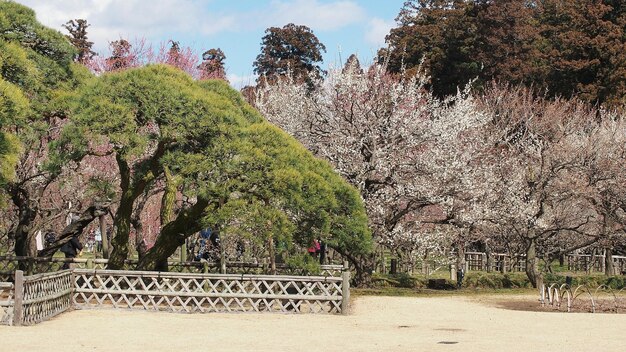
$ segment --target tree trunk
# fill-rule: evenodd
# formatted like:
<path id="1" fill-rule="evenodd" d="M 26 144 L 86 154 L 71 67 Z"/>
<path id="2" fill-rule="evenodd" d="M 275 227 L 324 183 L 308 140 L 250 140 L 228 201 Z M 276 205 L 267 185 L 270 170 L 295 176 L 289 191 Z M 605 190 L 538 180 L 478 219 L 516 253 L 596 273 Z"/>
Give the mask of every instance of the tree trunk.
<path id="1" fill-rule="evenodd" d="M 20 256 L 36 256 L 36 248 L 33 241 L 34 237 L 33 224 L 38 212 L 37 203 L 33 201 L 32 197 L 27 190 L 21 188 L 15 185 L 9 185 L 8 192 L 11 197 L 13 203 L 16 207 L 18 211 L 18 222 L 16 227 L 12 230 L 15 241 L 14 248 L 15 255 Z M 25 268 L 20 267 L 21 270 L 25 270 Z"/>
<path id="2" fill-rule="evenodd" d="M 267 242 L 269 255 L 270 263 L 270 272 L 272 275 L 276 275 L 276 258 L 274 242 L 272 236 L 268 237 L 268 244 Z"/>
<path id="3" fill-rule="evenodd" d="M 130 229 L 132 210 L 132 206 L 134 199 L 130 199 L 126 196 L 122 196 L 122 198 L 114 220 L 114 227 L 116 230 L 115 236 L 111 239 L 112 251 L 109 259 L 107 269 L 118 270 L 123 269 L 124 262 L 128 256 L 129 248 L 128 244 L 130 235 Z"/>
<path id="4" fill-rule="evenodd" d="M 613 252 L 611 247 L 608 247 L 604 250 L 606 250 L 605 257 L 605 273 L 608 277 L 609 276 L 615 275 L 615 269 L 613 259 Z"/>
<path id="5" fill-rule="evenodd" d="M 209 203 L 206 199 L 198 199 L 197 203 L 190 208 L 180 212 L 174 221 L 172 221 L 162 228 L 161 232 L 155 244 L 138 263 L 137 269 L 142 270 L 153 270 L 162 269 L 162 263 L 167 263 L 167 258 L 173 254 L 181 244 L 185 242 L 186 238 L 202 229 L 201 220 Z"/>
<path id="6" fill-rule="evenodd" d="M 530 239 L 527 245 L 526 254 L 526 269 L 525 271 L 530 282 L 534 288 L 537 288 L 538 280 L 540 275 L 538 265 L 538 259 L 536 255 L 536 239 Z"/>
<path id="7" fill-rule="evenodd" d="M 347 259 L 353 265 L 355 269 L 355 274 L 353 278 L 353 282 L 355 286 L 366 286 L 370 284 L 372 279 L 371 274 L 376 262 L 376 256 L 375 252 L 370 254 L 358 255 L 354 255 L 345 250 L 341 248 L 329 245 L 333 250 L 340 254 L 343 259 Z"/>
<path id="8" fill-rule="evenodd" d="M 127 162 L 117 153 L 116 158 L 120 174 L 120 178 L 121 198 L 119 204 L 113 223 L 115 233 L 111 241 L 112 250 L 109 259 L 107 269 L 118 270 L 123 268 L 124 262 L 127 258 L 128 254 L 128 245 L 133 205 L 136 198 L 131 188 L 131 171 Z"/>
<path id="9" fill-rule="evenodd" d="M 80 235 L 87 226 L 95 219 L 108 213 L 110 204 L 98 203 L 94 203 L 80 214 L 79 218 L 65 227 L 54 243 L 38 252 L 38 257 L 52 257 L 57 250 L 71 239 L 74 235 Z"/>
<path id="10" fill-rule="evenodd" d="M 118 210 L 115 217 L 113 226 L 116 231 L 115 235 L 111 242 L 113 248 L 110 257 L 107 268 L 116 270 L 123 269 L 124 261 L 128 258 L 129 250 L 129 243 L 131 219 L 133 212 L 133 207 L 134 203 L 145 190 L 148 185 L 157 177 L 160 171 L 159 159 L 165 154 L 165 144 L 160 142 L 152 157 L 142 162 L 143 165 L 136 165 L 133 170 L 143 170 L 141 173 L 137 172 L 133 175 L 128 163 L 120 154 L 116 154 L 116 161 L 119 169 L 120 177 L 120 181 L 121 197 Z"/>
<path id="11" fill-rule="evenodd" d="M 160 213 L 160 220 L 161 228 L 164 228 L 174 217 L 174 212 L 176 197 L 177 187 L 178 183 L 175 177 L 171 173 L 170 169 L 166 166 L 164 166 L 165 186 L 164 192 L 162 197 Z M 181 261 L 184 261 L 183 256 L 185 241 L 180 245 L 181 253 Z M 159 264 L 159 267 L 163 269 L 167 267 L 167 259 Z"/>
<path id="12" fill-rule="evenodd" d="M 106 225 L 105 218 L 105 214 L 103 214 L 99 216 L 99 223 L 101 236 L 102 244 L 102 250 L 103 258 L 108 259 L 109 257 L 109 242 Z"/>

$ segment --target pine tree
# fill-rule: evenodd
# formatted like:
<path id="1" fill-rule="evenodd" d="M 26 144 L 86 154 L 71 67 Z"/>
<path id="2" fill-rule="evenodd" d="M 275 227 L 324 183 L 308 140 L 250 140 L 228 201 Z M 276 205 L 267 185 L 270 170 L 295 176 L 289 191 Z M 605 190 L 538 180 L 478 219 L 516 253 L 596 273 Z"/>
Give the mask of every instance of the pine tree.
<path id="1" fill-rule="evenodd" d="M 75 61 L 84 64 L 93 58 L 97 54 L 92 50 L 93 42 L 89 41 L 87 35 L 87 29 L 89 25 L 86 20 L 83 19 L 69 20 L 68 22 L 62 26 L 67 29 L 69 33 L 67 37 L 78 52 L 74 58 Z"/>

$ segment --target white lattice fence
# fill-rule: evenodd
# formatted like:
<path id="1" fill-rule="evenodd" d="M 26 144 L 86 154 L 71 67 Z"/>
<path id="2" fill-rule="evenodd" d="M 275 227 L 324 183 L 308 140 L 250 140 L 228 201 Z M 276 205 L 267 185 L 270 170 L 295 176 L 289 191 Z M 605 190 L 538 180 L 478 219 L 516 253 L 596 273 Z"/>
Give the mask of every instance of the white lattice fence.
<path id="1" fill-rule="evenodd" d="M 57 272 L 24 277 L 23 284 L 22 319 L 21 324 L 28 325 L 39 323 L 57 315 L 67 310 L 71 307 L 71 296 L 73 285 L 71 269 Z"/>
<path id="2" fill-rule="evenodd" d="M 12 283 L 6 282 L 0 282 L 0 325 L 13 325 L 13 304 L 14 306 L 13 297 L 14 287 Z"/>
<path id="3" fill-rule="evenodd" d="M 347 307 L 349 274 L 342 278 L 314 276 L 274 276 L 264 275 L 194 274 L 125 271 L 104 271 L 75 269 L 75 290 L 73 298 L 75 308 L 118 308 L 178 312 L 316 312 L 342 313 Z"/>

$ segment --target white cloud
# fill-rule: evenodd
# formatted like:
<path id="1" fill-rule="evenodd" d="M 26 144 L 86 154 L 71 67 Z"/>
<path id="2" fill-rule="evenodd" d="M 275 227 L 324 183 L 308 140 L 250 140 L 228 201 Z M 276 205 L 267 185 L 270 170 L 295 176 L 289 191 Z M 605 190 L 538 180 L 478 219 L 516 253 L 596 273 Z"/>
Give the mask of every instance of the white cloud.
<path id="1" fill-rule="evenodd" d="M 145 38 L 149 41 L 161 41 L 164 37 L 190 33 L 202 35 L 207 37 L 228 31 L 246 31 L 264 29 L 270 26 L 283 26 L 288 23 L 305 25 L 316 31 L 332 31 L 357 23 L 364 23 L 367 17 L 365 11 L 356 1 L 340 0 L 329 2 L 317 0 L 272 0 L 257 10 L 241 10 L 242 6 L 234 5 L 229 12 L 221 12 L 214 10 L 214 0 L 162 0 L 156 1 L 129 0 L 16 0 L 34 9 L 38 18 L 44 25 L 63 31 L 61 25 L 71 19 L 82 18 L 87 20 L 90 25 L 88 38 L 95 43 L 94 50 L 106 53 L 109 41 L 125 38 Z"/>
<path id="2" fill-rule="evenodd" d="M 195 33 L 207 36 L 234 29 L 236 21 L 235 16 L 215 12 L 210 9 L 210 1 L 204 0 L 162 0 L 149 2 L 140 0 L 19 0 L 19 2 L 32 8 L 36 11 L 38 19 L 45 25 L 60 30 L 62 24 L 71 19 L 82 18 L 87 20 L 90 25 L 89 32 L 89 39 L 95 43 L 95 47 L 99 52 L 107 48 L 109 41 L 116 40 L 121 37 L 132 38 L 146 38 L 150 40 L 158 39 L 167 34 L 175 35 L 179 33 Z"/>
<path id="3" fill-rule="evenodd" d="M 383 46 L 385 43 L 385 36 L 389 33 L 391 29 L 395 27 L 395 21 L 386 21 L 382 19 L 378 18 L 372 18 L 368 23 L 368 29 L 365 34 L 365 38 L 368 43 L 374 45 L 379 46 Z"/>

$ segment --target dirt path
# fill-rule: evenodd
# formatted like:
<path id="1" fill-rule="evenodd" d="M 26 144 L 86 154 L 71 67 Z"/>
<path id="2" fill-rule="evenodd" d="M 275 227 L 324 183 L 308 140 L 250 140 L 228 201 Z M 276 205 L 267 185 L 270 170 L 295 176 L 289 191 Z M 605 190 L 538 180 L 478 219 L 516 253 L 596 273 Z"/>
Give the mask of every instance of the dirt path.
<path id="1" fill-rule="evenodd" d="M 465 297 L 455 296 L 430 298 L 398 297 L 357 297 L 353 303 L 353 311 L 349 316 L 277 314 L 182 314 L 99 310 L 75 311 L 38 325 L 29 327 L 14 327 L 0 326 L 0 351 L 224 351 L 502 351 L 609 351 L 623 351 L 626 344 L 626 314 L 599 314 L 527 312 L 497 308 L 493 302 L 504 299 L 534 300 L 534 297 Z"/>

